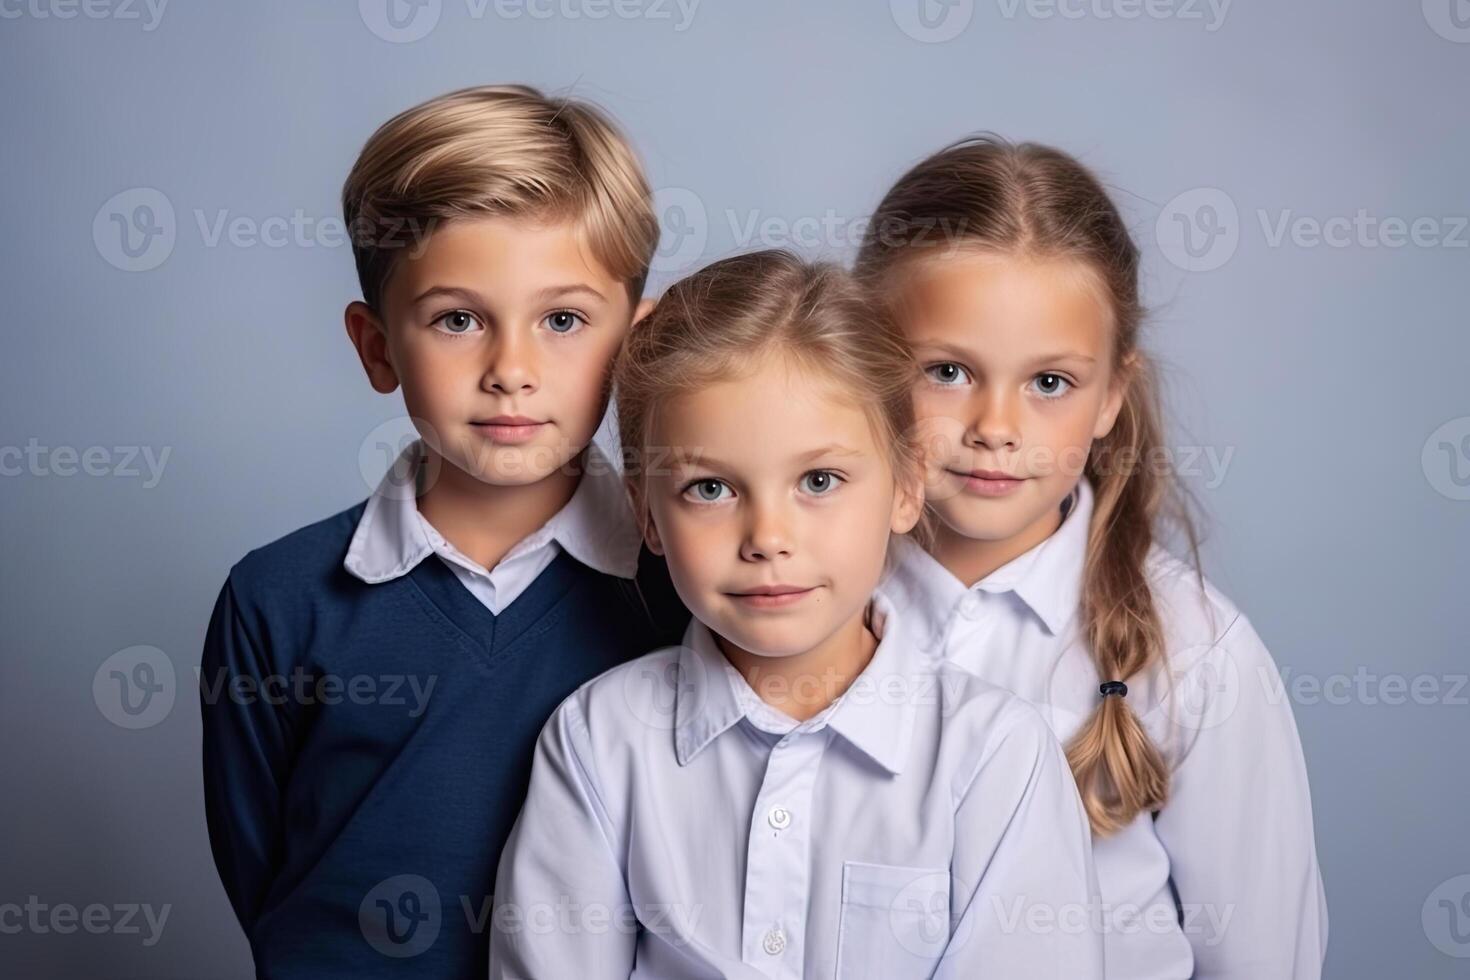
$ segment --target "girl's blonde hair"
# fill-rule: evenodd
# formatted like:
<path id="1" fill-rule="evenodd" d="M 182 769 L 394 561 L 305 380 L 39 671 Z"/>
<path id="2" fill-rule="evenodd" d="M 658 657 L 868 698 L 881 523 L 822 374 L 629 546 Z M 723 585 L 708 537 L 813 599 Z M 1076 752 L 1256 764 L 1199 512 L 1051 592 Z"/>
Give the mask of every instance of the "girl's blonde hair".
<path id="1" fill-rule="evenodd" d="M 1110 434 L 1094 443 L 1084 470 L 1096 493 L 1085 564 L 1081 614 L 1094 662 L 1102 680 L 1127 680 L 1165 659 L 1163 628 L 1147 572 L 1147 560 L 1162 519 L 1174 519 L 1186 537 L 1198 569 L 1197 537 L 1172 472 L 1156 464 L 1165 455 L 1154 365 L 1138 345 L 1143 312 L 1138 293 L 1139 253 L 1119 213 L 1098 180 L 1076 159 L 1054 148 L 1028 143 L 1018 145 L 987 135 L 963 140 L 922 161 L 900 179 L 881 202 L 857 259 L 858 275 L 883 290 L 895 269 L 948 249 L 961 248 L 1078 260 L 1094 272 L 1111 311 L 1114 328 L 1113 367 L 1127 382 L 1123 405 Z M 1101 697 L 1093 714 L 1066 748 L 1094 833 L 1107 836 L 1141 813 L 1160 809 L 1168 794 L 1170 773 L 1164 757 L 1122 697 Z"/>
<path id="2" fill-rule="evenodd" d="M 902 336 L 881 306 L 872 302 L 853 277 L 835 265 L 807 263 L 788 251 L 772 249 L 740 255 L 715 262 L 671 286 L 653 311 L 633 328 L 617 360 L 614 375 L 618 423 L 629 480 L 640 503 L 640 521 L 648 519 L 641 486 L 650 466 L 658 465 L 658 450 L 650 445 L 653 423 L 660 406 L 672 397 L 745 376 L 768 355 L 786 355 L 803 368 L 830 380 L 866 412 L 880 445 L 888 452 L 895 478 L 916 491 L 919 480 L 918 448 L 914 438 L 912 392 L 919 371 Z"/>

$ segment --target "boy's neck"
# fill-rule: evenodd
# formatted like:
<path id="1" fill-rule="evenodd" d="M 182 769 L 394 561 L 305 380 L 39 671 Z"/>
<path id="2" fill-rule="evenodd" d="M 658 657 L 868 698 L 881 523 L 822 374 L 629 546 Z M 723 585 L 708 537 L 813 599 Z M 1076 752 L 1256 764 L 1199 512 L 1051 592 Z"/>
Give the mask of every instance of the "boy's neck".
<path id="1" fill-rule="evenodd" d="M 535 483 L 507 486 L 490 484 L 464 471 L 425 445 L 422 468 L 439 476 L 416 501 L 421 514 L 452 546 L 489 571 L 519 542 L 544 525 L 569 502 L 579 484 L 587 450 Z"/>
<path id="2" fill-rule="evenodd" d="M 968 589 L 995 571 L 1039 545 L 1058 530 L 1063 520 L 1060 507 L 1049 509 L 1041 518 L 1017 534 L 1000 540 L 987 540 L 967 537 L 941 523 L 929 552 Z"/>
<path id="3" fill-rule="evenodd" d="M 862 610 L 820 645 L 805 653 L 784 657 L 764 657 L 744 650 L 715 633 L 717 646 L 762 700 L 798 722 L 807 720 L 824 710 L 845 691 L 869 664 L 879 642 L 867 623 L 870 606 Z"/>

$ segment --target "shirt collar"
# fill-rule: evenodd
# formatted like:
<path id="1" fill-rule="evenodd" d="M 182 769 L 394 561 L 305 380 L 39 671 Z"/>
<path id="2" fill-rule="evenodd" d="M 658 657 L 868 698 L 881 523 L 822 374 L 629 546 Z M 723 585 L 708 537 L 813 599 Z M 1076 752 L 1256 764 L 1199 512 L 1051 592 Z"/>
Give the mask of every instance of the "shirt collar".
<path id="1" fill-rule="evenodd" d="M 972 589 L 993 594 L 1014 593 L 1053 636 L 1061 633 L 1078 613 L 1095 494 L 1085 477 L 1075 487 L 1072 504 L 1058 529 L 1044 541 L 977 582 Z M 894 561 L 883 586 L 914 622 L 914 631 L 926 648 L 937 653 L 956 603 L 970 590 L 911 538 L 898 538 L 894 543 Z"/>
<path id="2" fill-rule="evenodd" d="M 901 772 L 911 739 L 917 698 L 935 695 L 926 679 L 932 679 L 932 667 L 918 656 L 914 639 L 905 632 L 893 601 L 881 592 L 874 594 L 870 607 L 870 625 L 880 641 L 869 663 L 843 694 L 816 716 L 791 728 L 805 735 L 829 728 L 893 775 Z M 708 626 L 691 618 L 679 656 L 679 682 L 676 694 L 676 754 L 680 765 L 686 765 L 714 739 L 764 705 L 720 651 Z"/>
<path id="3" fill-rule="evenodd" d="M 578 560 L 597 571 L 627 579 L 635 577 L 642 542 L 618 471 L 596 444 L 591 443 L 583 458 L 583 474 L 571 498 L 547 523 L 522 542 L 531 546 L 553 540 Z M 422 460 L 422 443 L 417 440 L 400 454 L 367 502 L 343 563 L 348 572 L 372 585 L 405 575 L 436 549 L 417 510 L 416 475 Z"/>

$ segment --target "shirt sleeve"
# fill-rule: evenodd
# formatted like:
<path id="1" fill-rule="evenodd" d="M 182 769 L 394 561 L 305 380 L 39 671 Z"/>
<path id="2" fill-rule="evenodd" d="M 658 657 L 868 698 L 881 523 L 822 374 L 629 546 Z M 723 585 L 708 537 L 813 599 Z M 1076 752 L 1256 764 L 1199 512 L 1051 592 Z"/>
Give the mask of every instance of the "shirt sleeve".
<path id="1" fill-rule="evenodd" d="M 289 724 L 282 708 L 263 699 L 231 697 L 231 684 L 240 677 L 257 691 L 272 669 L 244 622 L 232 580 L 226 580 L 214 608 L 202 652 L 200 682 L 204 795 L 210 842 L 217 870 L 237 917 L 248 938 L 252 931 L 281 860 L 281 792 L 290 764 Z"/>
<path id="2" fill-rule="evenodd" d="M 622 867 L 611 842 L 617 838 L 596 784 L 590 738 L 576 693 L 559 706 L 538 738 L 527 798 L 501 856 L 494 895 L 489 967 L 490 980 L 562 977 L 627 980 L 634 967 L 638 927 Z"/>
<path id="3" fill-rule="evenodd" d="M 1103 976 L 1103 936 L 1092 916 L 1097 888 L 1088 822 L 1063 751 L 1044 721 L 1029 708 L 1018 708 L 1017 719 L 984 756 L 957 808 L 952 872 L 956 922 L 936 976 L 940 980 L 980 977 L 1065 977 L 1071 980 L 1100 980 Z"/>
<path id="4" fill-rule="evenodd" d="M 1238 615 L 1217 645 L 1181 671 L 1166 705 L 1181 754 L 1173 768 L 1169 798 L 1155 819 L 1155 831 L 1170 857 L 1171 876 L 1179 898 L 1184 929 L 1195 954 L 1195 976 L 1201 980 L 1308 980 L 1320 977 L 1327 940 L 1327 909 L 1317 858 L 1306 766 L 1294 718 L 1277 667 L 1247 618 Z"/>

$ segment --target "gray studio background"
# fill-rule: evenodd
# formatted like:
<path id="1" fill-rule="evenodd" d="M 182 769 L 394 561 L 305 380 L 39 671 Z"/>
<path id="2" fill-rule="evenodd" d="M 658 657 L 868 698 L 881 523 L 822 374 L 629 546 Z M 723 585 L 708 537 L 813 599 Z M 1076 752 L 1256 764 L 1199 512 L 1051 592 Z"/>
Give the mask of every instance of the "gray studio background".
<path id="1" fill-rule="evenodd" d="M 1470 107 L 1470 5 L 1463 0 L 1234 0 L 975 0 L 820 3 L 704 0 L 435 0 L 287 3 L 0 0 L 0 159 L 4 173 L 0 372 L 0 905 L 107 906 L 95 928 L 0 930 L 0 974 L 9 977 L 249 977 L 249 955 L 212 867 L 203 816 L 194 671 L 211 606 L 230 565 L 251 548 L 362 499 L 384 467 L 383 444 L 402 431 L 399 402 L 370 391 L 340 325 L 357 285 L 337 219 L 339 187 L 362 141 L 393 112 L 452 87 L 514 79 L 600 101 L 621 120 L 642 151 L 670 230 L 654 284 L 735 249 L 791 244 L 814 256 L 850 257 L 853 225 L 910 162 L 978 128 L 1060 144 L 1100 171 L 1119 195 L 1145 251 L 1152 345 L 1166 363 L 1180 459 L 1211 518 L 1206 571 L 1249 613 L 1286 675 L 1311 773 L 1319 848 L 1332 916 L 1328 976 L 1450 978 L 1470 970 L 1470 876 L 1466 587 L 1470 579 L 1470 230 Z M 111 671 L 146 664 L 164 690 L 142 716 L 120 711 Z M 169 917 L 152 931 L 142 909 Z"/>

